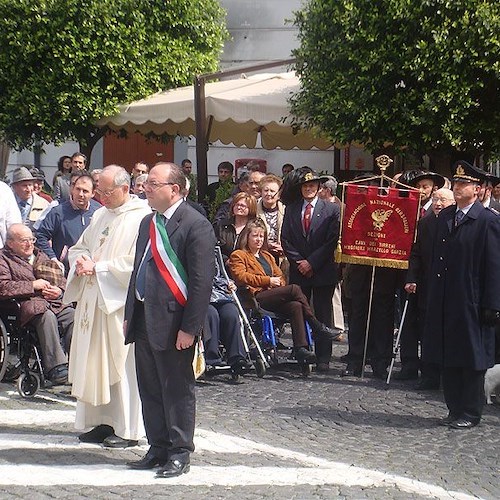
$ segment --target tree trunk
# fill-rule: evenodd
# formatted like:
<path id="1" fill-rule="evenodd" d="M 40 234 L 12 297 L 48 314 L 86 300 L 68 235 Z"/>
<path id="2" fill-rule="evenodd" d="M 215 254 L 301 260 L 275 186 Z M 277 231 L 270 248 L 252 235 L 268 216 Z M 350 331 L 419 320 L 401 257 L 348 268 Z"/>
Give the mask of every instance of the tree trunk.
<path id="1" fill-rule="evenodd" d="M 105 134 L 107 130 L 106 127 L 98 129 L 89 129 L 85 138 L 81 141 L 79 141 L 80 152 L 86 156 L 87 160 L 87 167 L 89 170 L 91 163 L 91 157 L 92 151 L 95 145 Z"/>
<path id="2" fill-rule="evenodd" d="M 429 151 L 428 155 L 430 159 L 430 170 L 449 178 L 451 177 L 451 169 L 454 163 L 459 160 L 464 160 L 472 164 L 473 164 L 475 159 L 474 154 L 465 152 L 455 151 Z"/>
<path id="3" fill-rule="evenodd" d="M 1 141 L 0 142 L 0 179 L 6 178 L 5 177 L 7 168 L 10 154 L 10 148 L 5 142 Z"/>

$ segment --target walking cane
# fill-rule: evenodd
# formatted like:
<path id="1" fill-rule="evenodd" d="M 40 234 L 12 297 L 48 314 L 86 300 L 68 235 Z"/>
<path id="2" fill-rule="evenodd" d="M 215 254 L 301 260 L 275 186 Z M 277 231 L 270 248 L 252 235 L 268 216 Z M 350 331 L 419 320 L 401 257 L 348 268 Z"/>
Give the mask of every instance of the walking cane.
<path id="1" fill-rule="evenodd" d="M 408 297 L 405 302 L 400 323 L 397 336 L 395 345 L 393 351 L 392 358 L 387 378 L 386 383 L 387 387 L 389 385 L 396 357 L 399 352 L 400 348 L 400 340 L 407 310 L 409 299 L 408 301 Z"/>
<path id="2" fill-rule="evenodd" d="M 238 297 L 235 291 L 231 291 L 231 295 L 238 310 L 241 318 L 257 350 L 259 357 L 266 368 L 269 368 L 270 366 L 253 331 L 249 321 Z M 228 275 L 223 261 L 222 254 L 220 247 L 216 245 L 216 252 L 219 265 L 224 275 L 225 278 L 229 283 L 230 279 Z M 248 345 L 246 339 L 243 337 L 242 339 L 245 346 L 245 349 L 248 353 Z"/>

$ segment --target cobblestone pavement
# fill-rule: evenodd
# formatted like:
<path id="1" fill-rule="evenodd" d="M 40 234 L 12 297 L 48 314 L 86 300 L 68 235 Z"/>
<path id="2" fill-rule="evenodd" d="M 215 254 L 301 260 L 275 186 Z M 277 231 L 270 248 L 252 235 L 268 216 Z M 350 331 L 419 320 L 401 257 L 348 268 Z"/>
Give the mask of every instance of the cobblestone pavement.
<path id="1" fill-rule="evenodd" d="M 146 444 L 126 450 L 106 450 L 97 445 L 79 444 L 72 426 L 75 404 L 66 387 L 40 391 L 33 400 L 24 400 L 18 396 L 13 385 L 0 384 L 0 498 L 159 498 L 290 499 L 473 498 L 500 499 L 499 463 L 500 437 L 500 406 L 486 406 L 482 424 L 473 430 L 458 431 L 438 426 L 436 421 L 447 413 L 441 392 L 414 392 L 412 385 L 393 382 L 387 391 L 384 383 L 371 378 L 369 368 L 364 379 L 340 377 L 339 356 L 345 352 L 345 345 L 335 344 L 332 372 L 303 378 L 294 366 L 271 371 L 262 380 L 250 372 L 239 385 L 232 384 L 225 373 L 199 382 L 197 390 L 198 404 L 196 446 L 190 473 L 172 480 L 155 480 L 151 471 L 127 471 L 123 462 L 142 456 L 147 448 Z"/>

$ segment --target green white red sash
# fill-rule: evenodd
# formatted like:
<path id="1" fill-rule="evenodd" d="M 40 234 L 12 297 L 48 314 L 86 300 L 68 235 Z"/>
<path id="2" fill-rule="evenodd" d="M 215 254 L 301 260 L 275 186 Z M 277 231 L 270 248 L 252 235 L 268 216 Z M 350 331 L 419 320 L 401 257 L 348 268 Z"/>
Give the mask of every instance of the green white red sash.
<path id="1" fill-rule="evenodd" d="M 187 299 L 187 274 L 183 266 L 170 243 L 166 229 L 157 212 L 151 220 L 150 227 L 150 235 L 152 256 L 162 277 L 180 305 L 185 306 Z"/>

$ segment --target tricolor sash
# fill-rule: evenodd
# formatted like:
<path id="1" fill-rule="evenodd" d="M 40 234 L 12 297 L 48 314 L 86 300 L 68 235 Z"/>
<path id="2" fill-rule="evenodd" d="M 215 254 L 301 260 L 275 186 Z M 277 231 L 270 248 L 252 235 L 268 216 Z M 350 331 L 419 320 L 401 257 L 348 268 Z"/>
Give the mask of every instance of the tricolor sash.
<path id="1" fill-rule="evenodd" d="M 171 245 L 169 239 L 166 229 L 162 221 L 162 216 L 157 213 L 151 220 L 150 227 L 150 235 L 152 256 L 159 270 L 162 277 L 180 305 L 185 306 L 187 299 L 187 274 L 183 266 Z"/>

